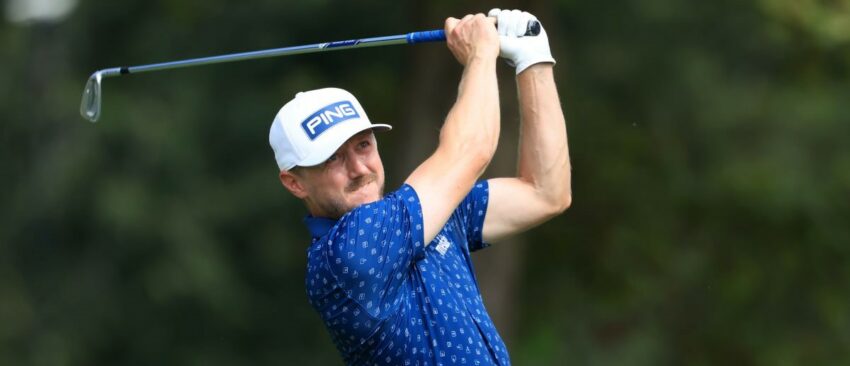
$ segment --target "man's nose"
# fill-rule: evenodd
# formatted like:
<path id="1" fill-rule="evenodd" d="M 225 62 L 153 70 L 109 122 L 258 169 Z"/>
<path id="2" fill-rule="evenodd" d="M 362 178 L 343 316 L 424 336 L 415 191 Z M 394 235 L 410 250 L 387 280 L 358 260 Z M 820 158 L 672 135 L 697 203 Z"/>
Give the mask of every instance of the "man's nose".
<path id="1" fill-rule="evenodd" d="M 350 178 L 356 178 L 368 174 L 370 171 L 368 167 L 365 163 L 364 157 L 356 155 L 351 155 L 349 159 L 347 159 L 348 170 Z"/>

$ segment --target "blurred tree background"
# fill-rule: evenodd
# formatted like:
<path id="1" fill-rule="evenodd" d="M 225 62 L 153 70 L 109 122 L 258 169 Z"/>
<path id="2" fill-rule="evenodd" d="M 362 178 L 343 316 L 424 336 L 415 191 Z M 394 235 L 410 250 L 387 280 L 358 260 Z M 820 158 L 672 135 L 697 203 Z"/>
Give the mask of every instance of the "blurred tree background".
<path id="1" fill-rule="evenodd" d="M 393 123 L 394 131 L 378 136 L 391 190 L 435 147 L 437 131 L 455 96 L 461 69 L 443 45 L 399 46 L 241 62 L 104 80 L 104 114 L 97 125 L 84 121 L 77 112 L 85 79 L 96 69 L 267 48 L 441 28 L 444 18 L 497 7 L 522 8 L 538 15 L 550 35 L 562 101 L 566 112 L 574 170 L 574 205 L 564 216 L 476 255 L 476 266 L 488 305 L 517 365 L 850 365 L 850 149 L 844 139 L 850 137 L 850 0 L 676 1 L 672 0 L 452 2 L 447 0 L 407 2 L 160 0 L 4 0 L 0 31 L 0 365 L 324 365 L 341 363 L 321 322 L 306 302 L 303 280 L 308 233 L 300 222 L 306 210 L 280 186 L 267 135 L 272 116 L 297 91 L 327 86 L 344 87 L 358 96 L 373 121 Z M 503 137 L 489 176 L 511 174 L 515 163 L 517 110 L 512 71 L 502 65 Z"/>

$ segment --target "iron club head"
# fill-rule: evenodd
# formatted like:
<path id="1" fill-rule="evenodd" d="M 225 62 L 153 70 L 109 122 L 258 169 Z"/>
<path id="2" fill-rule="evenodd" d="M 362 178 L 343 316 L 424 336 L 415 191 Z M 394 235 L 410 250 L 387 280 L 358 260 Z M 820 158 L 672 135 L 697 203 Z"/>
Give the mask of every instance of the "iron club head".
<path id="1" fill-rule="evenodd" d="M 91 75 L 86 84 L 82 97 L 80 108 L 80 112 L 83 117 L 93 123 L 97 121 L 100 115 L 101 110 L 102 86 L 101 88 L 102 74 L 100 70 Z"/>

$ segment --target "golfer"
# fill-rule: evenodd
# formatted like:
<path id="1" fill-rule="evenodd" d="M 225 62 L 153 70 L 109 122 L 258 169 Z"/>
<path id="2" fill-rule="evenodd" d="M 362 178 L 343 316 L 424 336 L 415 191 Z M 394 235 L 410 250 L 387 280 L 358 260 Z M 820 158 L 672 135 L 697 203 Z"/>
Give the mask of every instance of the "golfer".
<path id="1" fill-rule="evenodd" d="M 529 21 L 537 18 L 525 12 L 494 9 L 488 15 L 478 14 L 444 21 L 448 48 L 464 67 L 456 101 L 444 121 L 436 151 L 419 165 L 400 188 L 383 196 L 384 170 L 373 130 L 390 130 L 388 125 L 371 123 L 356 97 L 340 89 L 328 88 L 299 93 L 277 113 L 270 130 L 270 140 L 280 172 L 279 179 L 285 188 L 305 203 L 310 215 L 304 220 L 313 238 L 307 252 L 306 288 L 309 301 L 319 314 L 347 365 L 509 365 L 508 351 L 485 308 L 472 267 L 470 253 L 488 246 L 487 242 L 526 230 L 563 212 L 571 203 L 570 168 L 565 123 L 553 77 L 554 64 L 544 30 L 536 37 L 522 37 Z M 516 68 L 521 114 L 520 141 L 517 176 L 477 181 L 496 151 L 500 125 L 500 113 L 496 61 L 500 55 Z"/>

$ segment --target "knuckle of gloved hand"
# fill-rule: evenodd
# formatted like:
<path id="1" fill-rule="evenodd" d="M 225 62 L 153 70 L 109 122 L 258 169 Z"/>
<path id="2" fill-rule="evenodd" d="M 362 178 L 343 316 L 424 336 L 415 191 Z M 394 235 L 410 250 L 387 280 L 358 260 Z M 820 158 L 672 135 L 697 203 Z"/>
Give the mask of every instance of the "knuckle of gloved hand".
<path id="1" fill-rule="evenodd" d="M 523 22 L 524 23 L 522 15 L 517 12 L 512 14 L 512 19 L 511 26 L 513 35 L 519 37 L 523 35 L 525 26 L 524 28 Z"/>
<path id="2" fill-rule="evenodd" d="M 505 12 L 501 12 L 497 18 L 496 16 L 496 22 L 498 23 L 499 29 L 499 34 L 503 35 L 504 36 L 508 35 L 508 25 L 510 22 L 506 16 L 505 17 Z"/>

